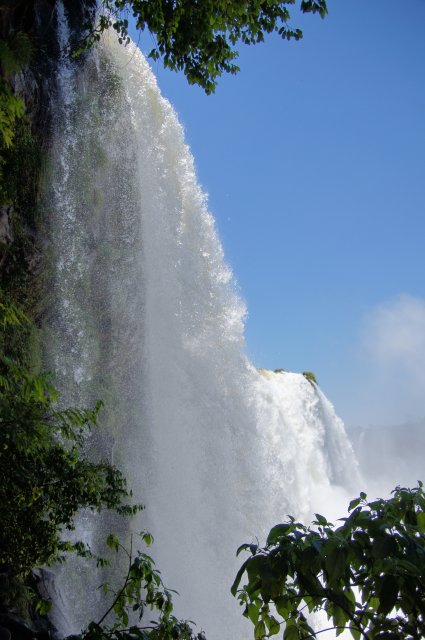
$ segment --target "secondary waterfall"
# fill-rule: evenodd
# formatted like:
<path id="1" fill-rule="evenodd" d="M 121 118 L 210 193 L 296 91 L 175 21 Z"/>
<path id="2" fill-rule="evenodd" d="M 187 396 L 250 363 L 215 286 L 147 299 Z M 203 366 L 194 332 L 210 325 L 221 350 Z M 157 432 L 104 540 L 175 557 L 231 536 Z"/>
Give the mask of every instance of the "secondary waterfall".
<path id="1" fill-rule="evenodd" d="M 234 640 L 252 635 L 229 589 L 241 560 L 234 557 L 237 546 L 260 536 L 289 513 L 308 519 L 312 510 L 329 512 L 327 506 L 357 484 L 356 462 L 342 424 L 319 389 L 299 374 L 259 372 L 244 357 L 244 307 L 237 293 L 231 271 L 226 264 L 206 198 L 197 184 L 194 163 L 172 106 L 162 98 L 150 68 L 136 46 L 123 47 L 108 33 L 97 50 L 76 63 L 63 56 L 58 71 L 54 107 L 55 118 L 51 152 L 50 186 L 45 203 L 49 242 L 48 257 L 52 293 L 51 310 L 45 326 L 46 363 L 55 370 L 64 405 L 91 405 L 100 397 L 105 403 L 99 430 L 87 443 L 95 456 L 107 457 L 123 470 L 137 500 L 147 504 L 143 524 L 156 538 L 152 552 L 166 585 L 179 591 L 175 601 L 177 616 L 195 620 L 210 640 Z M 81 591 L 88 578 L 85 567 L 65 567 L 58 579 L 66 606 L 59 623 L 64 634 L 76 631 L 96 616 L 97 596 Z M 112 521 L 81 514 L 77 533 L 92 544 L 109 531 Z M 65 44 L 68 36 L 63 8 L 58 7 L 59 34 Z M 90 592 L 102 581 L 94 576 Z"/>

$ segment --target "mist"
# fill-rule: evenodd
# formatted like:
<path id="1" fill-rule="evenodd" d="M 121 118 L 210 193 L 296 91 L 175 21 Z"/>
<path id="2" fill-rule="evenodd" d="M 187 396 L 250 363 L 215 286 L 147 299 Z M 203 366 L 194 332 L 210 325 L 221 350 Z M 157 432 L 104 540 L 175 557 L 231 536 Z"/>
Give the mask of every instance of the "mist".
<path id="1" fill-rule="evenodd" d="M 387 493 L 397 485 L 414 486 L 423 476 L 423 453 L 425 449 L 425 299 L 407 294 L 401 294 L 370 309 L 362 320 L 352 357 L 354 373 L 347 380 L 347 397 L 351 397 L 342 412 L 351 439 L 359 460 L 364 482 L 364 489 L 374 495 Z"/>

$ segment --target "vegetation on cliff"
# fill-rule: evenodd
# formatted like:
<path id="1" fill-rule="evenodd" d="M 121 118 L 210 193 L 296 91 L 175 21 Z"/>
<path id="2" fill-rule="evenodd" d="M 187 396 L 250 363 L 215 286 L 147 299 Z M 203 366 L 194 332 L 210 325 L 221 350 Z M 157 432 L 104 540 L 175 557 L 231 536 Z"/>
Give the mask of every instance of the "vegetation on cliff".
<path id="1" fill-rule="evenodd" d="M 82 445 L 86 432 L 97 425 L 101 402 L 92 410 L 75 408 L 58 410 L 56 403 L 58 396 L 48 374 L 34 372 L 30 365 L 25 366 L 17 354 L 21 349 L 14 347 L 14 359 L 9 354 L 9 338 L 14 334 L 24 334 L 12 340 L 12 345 L 23 345 L 31 330 L 31 323 L 21 309 L 12 302 L 5 302 L 5 294 L 0 290 L 0 387 L 0 501 L 2 505 L 2 516 L 0 520 L 0 612 L 8 611 L 30 619 L 33 610 L 48 614 L 50 602 L 39 598 L 31 587 L 31 574 L 34 569 L 65 561 L 70 552 L 90 559 L 103 567 L 109 564 L 107 558 L 94 556 L 89 546 L 71 537 L 77 511 L 82 508 L 92 510 L 111 509 L 125 517 L 132 516 L 143 507 L 129 503 L 131 493 L 121 472 L 106 461 L 93 463 L 85 455 Z M 115 639 L 168 640 L 179 637 L 183 640 L 203 640 L 203 634 L 194 632 L 190 624 L 174 618 L 171 592 L 166 589 L 152 559 L 147 553 L 127 551 L 115 535 L 110 534 L 106 541 L 110 549 L 127 557 L 128 569 L 122 584 L 116 593 L 105 584 L 103 588 L 111 603 L 99 621 L 93 621 L 81 635 L 81 640 Z M 142 532 L 140 541 L 149 547 L 154 540 L 148 532 Z M 155 622 L 146 622 L 147 611 L 155 612 Z"/>
<path id="2" fill-rule="evenodd" d="M 33 319 L 37 320 L 39 293 L 36 237 L 37 199 L 43 156 L 32 122 L 25 114 L 24 99 L 15 91 L 14 77 L 30 60 L 32 45 L 28 35 L 16 29 L 0 42 L 0 203 L 0 497 L 3 505 L 0 523 L 0 606 L 18 610 L 23 592 L 28 606 L 32 596 L 27 580 L 33 568 L 60 561 L 70 552 L 88 556 L 91 552 L 83 543 L 68 540 L 76 512 L 81 506 L 96 511 L 105 507 L 130 516 L 141 507 L 127 504 L 130 494 L 122 474 L 107 462 L 93 463 L 85 457 L 81 445 L 85 433 L 96 425 L 101 407 L 57 410 L 57 395 L 49 375 L 39 371 Z M 425 636 L 425 498 L 421 484 L 416 490 L 396 489 L 392 499 L 367 502 L 364 494 L 350 504 L 350 514 L 337 529 L 319 514 L 311 529 L 291 519 L 272 528 L 264 548 L 251 544 L 240 547 L 251 554 L 240 569 L 232 589 L 244 608 L 244 613 L 253 623 L 256 640 L 279 634 L 286 640 L 307 640 L 322 632 L 304 614 L 322 610 L 337 634 L 348 628 L 355 640 L 415 640 Z M 111 23 L 125 41 L 128 24 L 121 12 L 132 11 L 140 27 L 156 34 L 157 44 L 150 54 L 155 59 L 162 56 L 166 67 L 184 71 L 190 83 L 198 83 L 210 94 L 222 72 L 237 72 L 235 44 L 240 41 L 251 45 L 262 41 L 265 33 L 276 31 L 285 39 L 300 39 L 301 30 L 288 27 L 290 2 L 217 2 L 187 3 L 162 0 L 105 0 L 104 6 L 112 12 L 102 17 L 98 30 L 92 33 L 92 41 Z M 126 555 L 128 568 L 120 588 L 113 594 L 104 586 L 111 603 L 104 615 L 79 636 L 83 640 L 138 640 L 202 639 L 202 633 L 196 634 L 189 623 L 173 617 L 171 592 L 166 589 L 150 555 L 125 549 L 113 534 L 107 540 L 112 551 Z M 326 15 L 325 0 L 302 1 L 301 10 Z M 144 531 L 141 541 L 149 546 L 153 539 Z M 145 622 L 148 611 L 154 611 L 155 623 Z M 307 371 L 302 374 L 314 385 L 315 375 Z M 238 589 L 245 574 L 248 582 Z"/>
<path id="3" fill-rule="evenodd" d="M 15 134 L 15 127 L 16 121 L 24 115 L 25 109 L 25 103 L 22 98 L 14 93 L 11 82 L 13 76 L 29 63 L 32 51 L 32 46 L 28 35 L 21 32 L 15 34 L 11 34 L 8 40 L 0 40 L 0 66 L 1 70 L 0 85 L 0 149 L 11 148 Z"/>
<path id="4" fill-rule="evenodd" d="M 0 501 L 3 507 L 0 523 L 0 572 L 11 581 L 25 583 L 32 569 L 62 560 L 65 552 L 89 553 L 89 549 L 80 543 L 73 543 L 68 540 L 65 532 L 73 529 L 75 512 L 82 507 L 98 510 L 104 508 L 114 509 L 124 515 L 131 515 L 140 507 L 127 505 L 122 502 L 130 496 L 123 475 L 108 463 L 91 463 L 83 454 L 81 448 L 84 432 L 96 425 L 101 403 L 92 410 L 75 409 L 59 410 L 55 406 L 57 395 L 48 374 L 35 372 L 28 362 L 28 354 L 18 355 L 31 333 L 31 323 L 19 307 L 7 300 L 4 292 L 0 290 L 0 336 Z"/>
<path id="5" fill-rule="evenodd" d="M 29 35 L 12 28 L 6 38 L 0 41 L 0 62 L 2 75 L 0 81 L 0 498 L 3 513 L 0 522 L 0 620 L 7 629 L 10 624 L 19 638 L 25 631 L 18 618 L 30 624 L 36 614 L 47 614 L 51 603 L 38 595 L 33 570 L 64 561 L 71 552 L 83 556 L 103 567 L 108 565 L 107 558 L 94 556 L 90 548 L 72 535 L 77 511 L 82 508 L 97 511 L 106 508 L 126 517 L 133 515 L 143 507 L 131 504 L 131 493 L 121 472 L 107 461 L 93 462 L 85 455 L 83 444 L 88 432 L 96 427 L 102 406 L 101 401 L 93 409 L 71 408 L 59 410 L 58 395 L 51 375 L 41 371 L 38 323 L 45 309 L 46 292 L 41 279 L 39 235 L 39 189 L 44 160 L 39 125 L 34 113 L 26 113 L 24 95 L 32 91 L 17 92 L 19 75 L 29 64 L 33 50 Z M 175 619 L 171 593 L 164 585 L 151 557 L 145 552 L 127 552 L 114 535 L 109 535 L 107 543 L 111 549 L 127 555 L 128 570 L 116 594 L 104 584 L 105 602 L 112 602 L 98 622 L 93 621 L 80 637 L 89 640 L 103 638 L 202 639 L 202 634 L 195 633 L 189 623 Z M 152 541 L 150 534 L 143 532 L 141 542 L 148 547 Z M 146 614 L 153 611 L 156 622 L 146 622 Z M 0 632 L 7 638 L 7 631 L 0 626 Z M 134 625 L 129 628 L 130 614 Z"/>

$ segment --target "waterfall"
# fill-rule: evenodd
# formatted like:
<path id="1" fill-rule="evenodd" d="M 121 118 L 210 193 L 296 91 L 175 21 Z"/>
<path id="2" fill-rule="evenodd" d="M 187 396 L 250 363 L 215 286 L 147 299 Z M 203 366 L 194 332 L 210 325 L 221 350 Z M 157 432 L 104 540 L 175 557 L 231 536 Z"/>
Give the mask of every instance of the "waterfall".
<path id="1" fill-rule="evenodd" d="M 257 371 L 244 355 L 244 307 L 227 264 L 204 193 L 197 184 L 194 163 L 173 107 L 162 97 L 148 63 L 134 45 L 120 46 L 114 34 L 106 34 L 98 49 L 75 63 L 63 56 L 58 66 L 56 91 L 53 97 L 55 117 L 50 158 L 50 186 L 45 201 L 49 240 L 48 267 L 51 279 L 51 311 L 45 325 L 46 365 L 55 370 L 64 405 L 91 405 L 100 397 L 105 403 L 99 431 L 86 441 L 94 456 L 106 457 L 123 470 L 137 500 L 147 505 L 142 524 L 156 537 L 152 553 L 167 586 L 180 591 L 175 602 L 178 617 L 195 620 L 210 640 L 233 640 L 249 634 L 237 602 L 230 596 L 230 586 L 241 560 L 234 557 L 238 545 L 265 535 L 267 529 L 290 513 L 302 519 L 336 501 L 346 502 L 346 491 L 356 485 L 356 462 L 341 421 L 318 388 L 299 374 Z M 64 633 L 76 632 L 96 615 L 97 594 L 81 592 L 90 572 L 83 566 L 67 565 L 57 578 L 67 610 L 55 618 Z M 107 533 L 112 521 L 82 513 L 76 533 L 91 544 Z M 58 10 L 59 35 L 67 41 L 66 19 L 60 4 Z M 102 580 L 92 576 L 91 593 Z"/>

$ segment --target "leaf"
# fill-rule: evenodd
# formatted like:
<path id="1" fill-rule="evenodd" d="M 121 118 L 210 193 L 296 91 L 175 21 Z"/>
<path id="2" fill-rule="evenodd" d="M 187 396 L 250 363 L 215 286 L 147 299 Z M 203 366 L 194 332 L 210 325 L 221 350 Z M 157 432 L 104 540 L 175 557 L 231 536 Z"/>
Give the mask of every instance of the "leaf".
<path id="1" fill-rule="evenodd" d="M 240 545 L 237 550 L 236 555 L 237 556 L 243 551 L 251 548 L 251 544 L 247 543 L 243 543 L 245 544 Z"/>
<path id="2" fill-rule="evenodd" d="M 361 633 L 359 629 L 356 626 L 352 625 L 349 628 L 350 631 L 352 636 L 353 636 L 354 640 L 360 640 L 361 638 Z"/>
<path id="3" fill-rule="evenodd" d="M 385 533 L 384 534 L 376 538 L 373 543 L 372 552 L 373 557 L 377 559 L 383 559 L 397 552 L 397 544 L 393 537 Z"/>
<path id="4" fill-rule="evenodd" d="M 390 613 L 396 603 L 399 589 L 398 581 L 394 576 L 390 575 L 386 575 L 383 579 L 381 587 L 379 590 L 379 594 L 380 604 L 377 612 L 385 615 Z"/>
<path id="5" fill-rule="evenodd" d="M 318 524 L 325 527 L 331 524 L 332 523 L 329 523 L 325 517 L 320 514 L 317 513 L 315 514 L 316 520 L 314 523 L 314 524 Z"/>
<path id="6" fill-rule="evenodd" d="M 265 624 L 261 619 L 256 625 L 254 630 L 254 634 L 255 640 L 263 640 L 263 639 L 266 635 L 266 629 Z"/>
<path id="7" fill-rule="evenodd" d="M 425 514 L 422 510 L 421 512 L 417 513 L 417 524 L 418 528 L 421 533 L 425 533 Z"/>
<path id="8" fill-rule="evenodd" d="M 36 604 L 36 610 L 38 614 L 42 616 L 46 616 L 50 613 L 52 606 L 52 602 L 44 599 L 39 599 Z"/>
<path id="9" fill-rule="evenodd" d="M 333 622 L 336 628 L 337 627 L 336 631 L 336 635 L 339 636 L 343 631 L 346 624 L 348 620 L 348 616 L 342 608 L 336 605 L 335 604 L 333 611 Z"/>
<path id="10" fill-rule="evenodd" d="M 398 566 L 404 569 L 409 575 L 414 576 L 418 576 L 420 577 L 422 572 L 420 567 L 407 560 L 402 559 L 398 559 Z"/>
<path id="11" fill-rule="evenodd" d="M 264 572 L 268 573 L 269 567 L 269 560 L 268 556 L 264 555 L 255 555 L 248 559 L 246 563 L 246 568 L 248 575 L 248 577 L 251 584 L 254 581 L 259 577 L 263 580 L 263 574 Z"/>
<path id="12" fill-rule="evenodd" d="M 270 531 L 267 540 L 267 546 L 273 544 L 277 543 L 281 537 L 283 537 L 289 533 L 290 533 L 293 528 L 293 523 L 283 523 L 274 526 Z"/>
<path id="13" fill-rule="evenodd" d="M 282 617 L 286 619 L 288 617 L 290 608 L 289 605 L 289 599 L 284 596 L 278 596 L 280 597 L 274 599 L 274 603 L 277 611 Z"/>
<path id="14" fill-rule="evenodd" d="M 287 622 L 283 636 L 283 640 L 299 640 L 300 635 L 299 632 L 298 628 L 294 620 L 292 619 L 291 619 Z"/>
<path id="15" fill-rule="evenodd" d="M 246 613 L 247 616 L 251 621 L 255 626 L 258 622 L 259 614 L 259 608 L 255 605 L 252 603 L 250 603 L 247 608 Z"/>
<path id="16" fill-rule="evenodd" d="M 151 546 L 153 544 L 154 540 L 153 535 L 148 532 L 141 532 L 141 536 L 143 540 L 147 546 Z"/>
<path id="17" fill-rule="evenodd" d="M 349 504 L 348 511 L 351 511 L 360 504 L 361 500 L 360 496 L 359 498 L 352 500 Z"/>
<path id="18" fill-rule="evenodd" d="M 273 617 L 275 616 L 270 616 L 269 619 L 269 636 L 272 636 L 278 634 L 280 630 L 280 625 L 278 621 Z"/>
<path id="19" fill-rule="evenodd" d="M 346 551 L 342 548 L 338 547 L 333 549 L 329 556 L 325 560 L 329 583 L 334 583 L 344 576 L 346 568 L 347 556 Z"/>
<path id="20" fill-rule="evenodd" d="M 237 591 L 243 574 L 245 573 L 249 559 L 243 563 L 243 564 L 238 571 L 232 586 L 230 590 L 233 596 L 236 596 Z"/>
<path id="21" fill-rule="evenodd" d="M 120 544 L 119 540 L 117 536 L 113 534 L 109 534 L 107 538 L 106 543 L 109 548 L 118 552 Z"/>

